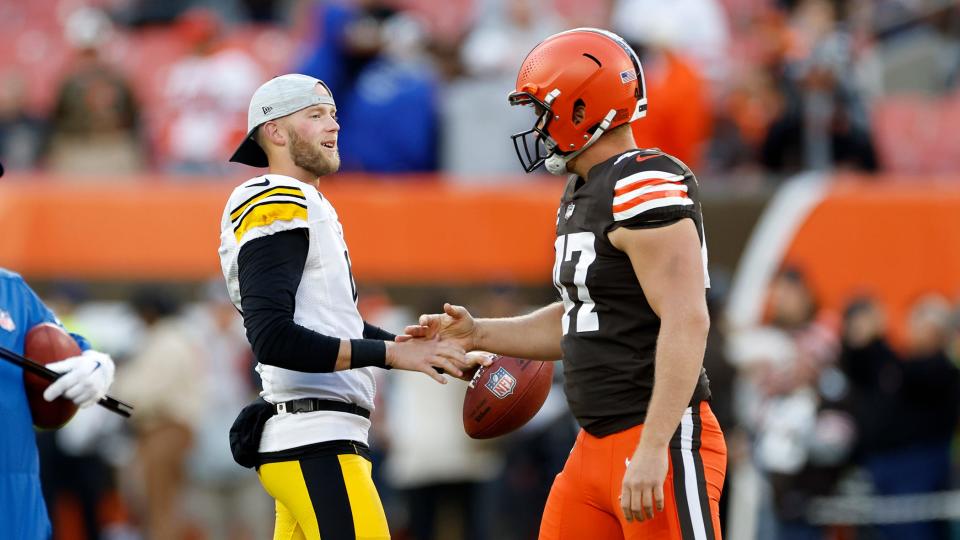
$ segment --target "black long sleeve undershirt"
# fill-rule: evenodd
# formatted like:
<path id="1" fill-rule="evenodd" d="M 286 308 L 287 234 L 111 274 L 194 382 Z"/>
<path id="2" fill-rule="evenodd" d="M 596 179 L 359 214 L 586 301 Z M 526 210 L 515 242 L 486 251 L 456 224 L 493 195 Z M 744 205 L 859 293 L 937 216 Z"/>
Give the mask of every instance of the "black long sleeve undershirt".
<path id="1" fill-rule="evenodd" d="M 372 339 L 386 341 L 395 341 L 396 335 L 364 321 L 363 338 L 368 339 Z"/>
<path id="2" fill-rule="evenodd" d="M 335 371 L 341 338 L 326 336 L 295 323 L 294 318 L 296 294 L 301 280 L 309 248 L 308 229 L 301 228 L 281 232 L 250 241 L 242 247 L 238 256 L 238 273 L 242 313 L 247 336 L 257 360 L 261 363 L 295 371 L 318 373 Z M 381 340 L 393 341 L 394 335 L 364 322 L 363 338 L 381 341 L 373 346 L 385 347 Z"/>

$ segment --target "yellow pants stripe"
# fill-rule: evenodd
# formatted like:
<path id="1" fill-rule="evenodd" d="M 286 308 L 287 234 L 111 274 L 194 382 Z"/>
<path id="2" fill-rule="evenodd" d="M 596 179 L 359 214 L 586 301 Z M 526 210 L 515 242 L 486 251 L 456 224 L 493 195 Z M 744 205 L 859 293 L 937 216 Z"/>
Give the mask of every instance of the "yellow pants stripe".
<path id="1" fill-rule="evenodd" d="M 341 454 L 312 457 L 297 461 L 270 463 L 261 466 L 258 473 L 265 490 L 276 500 L 276 521 L 273 540 L 389 540 L 390 536 L 385 514 L 371 475 L 372 466 L 364 457 L 354 454 Z"/>
<path id="2" fill-rule="evenodd" d="M 266 464 L 260 467 L 259 474 L 260 480 L 265 489 L 277 502 L 277 510 L 274 540 L 320 540 L 319 526 L 309 493 L 308 488 L 298 461 L 290 461 Z"/>
<path id="3" fill-rule="evenodd" d="M 355 530 L 358 539 L 371 540 L 389 539 L 390 536 L 384 511 L 371 476 L 372 464 L 359 455 L 343 454 L 338 456 L 352 511 Z"/>

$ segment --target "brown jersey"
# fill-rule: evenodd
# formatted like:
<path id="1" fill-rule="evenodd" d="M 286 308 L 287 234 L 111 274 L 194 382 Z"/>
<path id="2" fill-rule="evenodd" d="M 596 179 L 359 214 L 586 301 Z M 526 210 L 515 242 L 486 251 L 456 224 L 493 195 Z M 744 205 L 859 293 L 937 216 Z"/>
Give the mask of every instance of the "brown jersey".
<path id="1" fill-rule="evenodd" d="M 705 274 L 707 257 L 697 179 L 681 161 L 656 149 L 628 151 L 592 167 L 588 181 L 572 176 L 564 192 L 558 212 L 554 282 L 563 300 L 565 312 L 562 318 L 565 388 L 570 408 L 581 426 L 592 435 L 603 436 L 643 423 L 653 389 L 655 348 L 661 321 L 647 301 L 628 256 L 611 244 L 606 234 L 618 227 L 649 228 L 664 226 L 685 218 L 693 219 L 700 236 Z M 710 398 L 709 384 L 705 372 L 701 372 L 692 403 Z M 706 276 L 705 288 L 710 286 Z"/>

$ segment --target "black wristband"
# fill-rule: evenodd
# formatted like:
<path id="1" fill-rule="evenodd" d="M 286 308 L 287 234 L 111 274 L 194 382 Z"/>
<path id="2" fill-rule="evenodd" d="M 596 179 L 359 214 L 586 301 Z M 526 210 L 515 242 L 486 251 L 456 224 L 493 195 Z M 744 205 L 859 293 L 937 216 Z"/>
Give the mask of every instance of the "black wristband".
<path id="1" fill-rule="evenodd" d="M 386 363 L 386 344 L 383 340 L 361 339 L 351 339 L 351 361 L 350 368 L 375 367 L 386 369 L 391 369 Z"/>

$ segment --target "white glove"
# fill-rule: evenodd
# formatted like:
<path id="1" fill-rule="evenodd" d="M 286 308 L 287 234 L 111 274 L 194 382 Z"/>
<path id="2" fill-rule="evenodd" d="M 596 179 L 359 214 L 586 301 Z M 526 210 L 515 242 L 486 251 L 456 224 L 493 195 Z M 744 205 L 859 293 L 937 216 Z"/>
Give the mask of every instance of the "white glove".
<path id="1" fill-rule="evenodd" d="M 43 396 L 46 401 L 53 401 L 62 395 L 79 406 L 84 408 L 96 404 L 106 393 L 113 380 L 115 367 L 111 358 L 106 354 L 92 350 L 87 350 L 80 355 L 46 365 L 49 369 L 63 374 L 57 379 L 44 391 Z"/>

